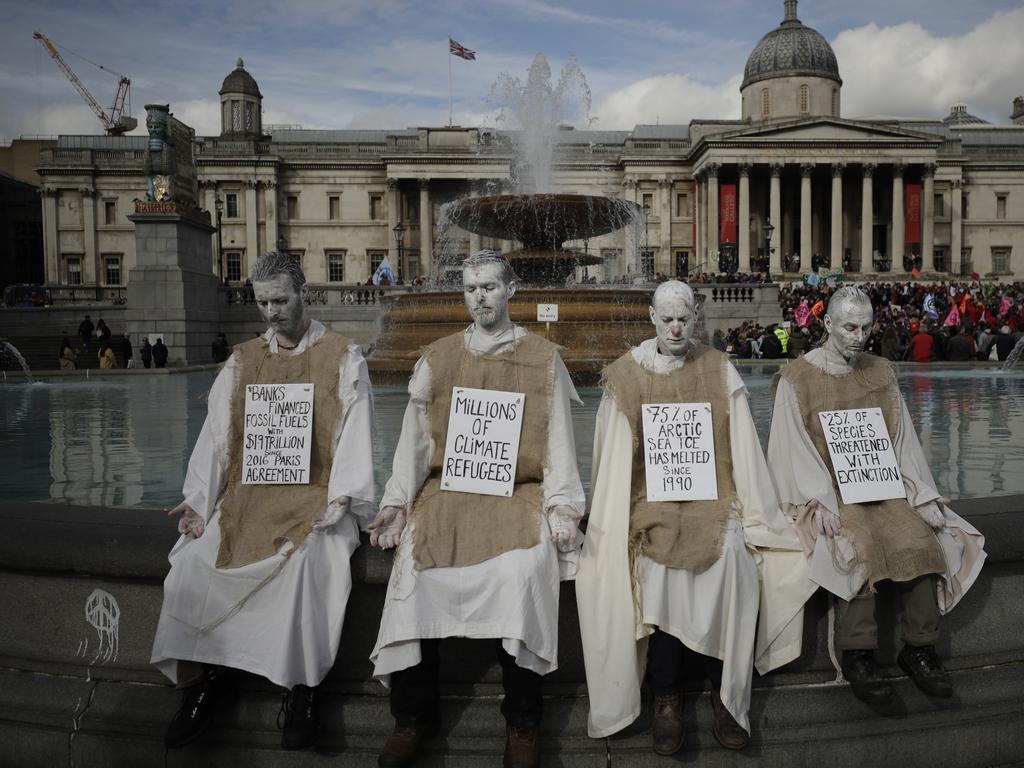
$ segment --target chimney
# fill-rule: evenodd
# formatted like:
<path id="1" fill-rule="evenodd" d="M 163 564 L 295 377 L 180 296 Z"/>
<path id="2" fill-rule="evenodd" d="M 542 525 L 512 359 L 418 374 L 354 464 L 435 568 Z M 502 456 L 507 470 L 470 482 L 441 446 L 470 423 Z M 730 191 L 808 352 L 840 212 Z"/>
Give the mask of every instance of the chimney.
<path id="1" fill-rule="evenodd" d="M 1020 96 L 1013 99 L 1013 110 L 1010 119 L 1016 124 L 1024 125 L 1024 97 Z"/>

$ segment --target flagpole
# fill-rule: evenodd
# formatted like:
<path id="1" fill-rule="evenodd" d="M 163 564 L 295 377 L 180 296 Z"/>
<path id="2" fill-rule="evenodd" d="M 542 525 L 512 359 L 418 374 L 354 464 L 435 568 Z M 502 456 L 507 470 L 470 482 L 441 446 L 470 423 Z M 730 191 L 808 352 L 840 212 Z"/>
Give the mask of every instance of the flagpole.
<path id="1" fill-rule="evenodd" d="M 452 92 L 452 84 L 451 39 L 449 36 L 448 68 L 449 72 L 449 120 L 448 127 L 451 127 L 453 123 L 453 110 L 452 103 L 453 105 Z"/>

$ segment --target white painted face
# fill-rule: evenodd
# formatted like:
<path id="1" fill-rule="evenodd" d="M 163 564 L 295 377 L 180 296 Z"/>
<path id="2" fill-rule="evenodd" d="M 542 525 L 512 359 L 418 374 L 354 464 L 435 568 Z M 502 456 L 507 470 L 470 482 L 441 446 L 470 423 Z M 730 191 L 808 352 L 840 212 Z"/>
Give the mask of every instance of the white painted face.
<path id="1" fill-rule="evenodd" d="M 693 337 L 695 329 L 694 310 L 681 291 L 666 291 L 655 297 L 654 305 L 650 307 L 650 316 L 657 333 L 659 351 L 663 354 L 675 356 L 684 356 L 693 345 Z"/>
<path id="2" fill-rule="evenodd" d="M 824 323 L 828 336 L 825 346 L 827 352 L 840 356 L 849 363 L 862 352 L 865 344 L 870 335 L 873 324 L 873 311 L 870 302 L 846 300 L 839 302 L 834 316 L 827 313 L 824 317 Z"/>
<path id="3" fill-rule="evenodd" d="M 300 292 L 295 289 L 290 278 L 282 274 L 265 281 L 253 281 L 253 288 L 255 299 L 258 309 L 270 328 L 287 342 L 297 343 L 305 332 L 308 325 L 303 298 L 308 288 L 304 285 Z"/>
<path id="4" fill-rule="evenodd" d="M 496 330 L 509 322 L 508 302 L 515 292 L 515 281 L 505 283 L 502 278 L 502 267 L 495 263 L 486 263 L 479 266 L 463 269 L 464 301 L 477 326 L 486 331 Z"/>

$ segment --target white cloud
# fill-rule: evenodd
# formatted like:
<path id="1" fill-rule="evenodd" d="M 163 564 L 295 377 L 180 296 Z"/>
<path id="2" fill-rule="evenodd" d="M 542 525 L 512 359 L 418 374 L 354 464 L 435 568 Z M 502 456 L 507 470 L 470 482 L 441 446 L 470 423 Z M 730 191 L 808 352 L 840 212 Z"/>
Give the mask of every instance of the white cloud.
<path id="1" fill-rule="evenodd" d="M 1024 26 L 1024 8 L 995 15 L 962 36 L 937 38 L 915 22 L 880 28 L 874 23 L 840 33 L 833 43 L 844 82 L 842 94 L 844 116 L 853 117 L 885 114 L 939 118 L 945 116 L 954 102 L 966 102 L 969 111 L 996 122 L 1006 122 L 1012 99 L 1021 92 L 1020 74 L 1024 69 L 1024 47 L 1020 43 L 1020 33 Z"/>
<path id="2" fill-rule="evenodd" d="M 740 117 L 740 103 L 739 86 L 741 79 L 738 75 L 719 85 L 707 85 L 694 81 L 686 74 L 668 74 L 643 79 L 601 98 L 593 112 L 598 118 L 597 127 L 609 130 L 628 130 L 641 123 L 684 124 L 694 119 L 731 119 Z"/>

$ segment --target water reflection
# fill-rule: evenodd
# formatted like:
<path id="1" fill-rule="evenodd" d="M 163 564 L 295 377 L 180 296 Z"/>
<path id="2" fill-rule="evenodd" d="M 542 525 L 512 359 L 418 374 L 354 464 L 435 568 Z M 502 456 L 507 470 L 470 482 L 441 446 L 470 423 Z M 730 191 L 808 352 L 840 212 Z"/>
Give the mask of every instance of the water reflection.
<path id="1" fill-rule="evenodd" d="M 112 380 L 0 385 L 0 449 L 5 457 L 4 484 L 6 499 L 63 501 L 78 504 L 123 507 L 156 507 L 178 503 L 189 452 L 198 436 L 206 411 L 206 394 L 214 376 L 210 372 L 169 376 L 144 376 Z M 988 370 L 903 371 L 899 380 L 940 491 L 951 498 L 1024 493 L 1024 376 Z M 404 387 L 377 387 L 374 452 L 378 495 L 387 479 L 407 400 Z M 574 427 L 581 473 L 588 493 L 594 419 L 600 398 L 599 388 L 579 388 L 585 405 L 574 409 Z M 751 409 L 763 447 L 766 443 L 770 420 L 771 368 L 756 368 L 742 371 L 750 396 Z"/>

